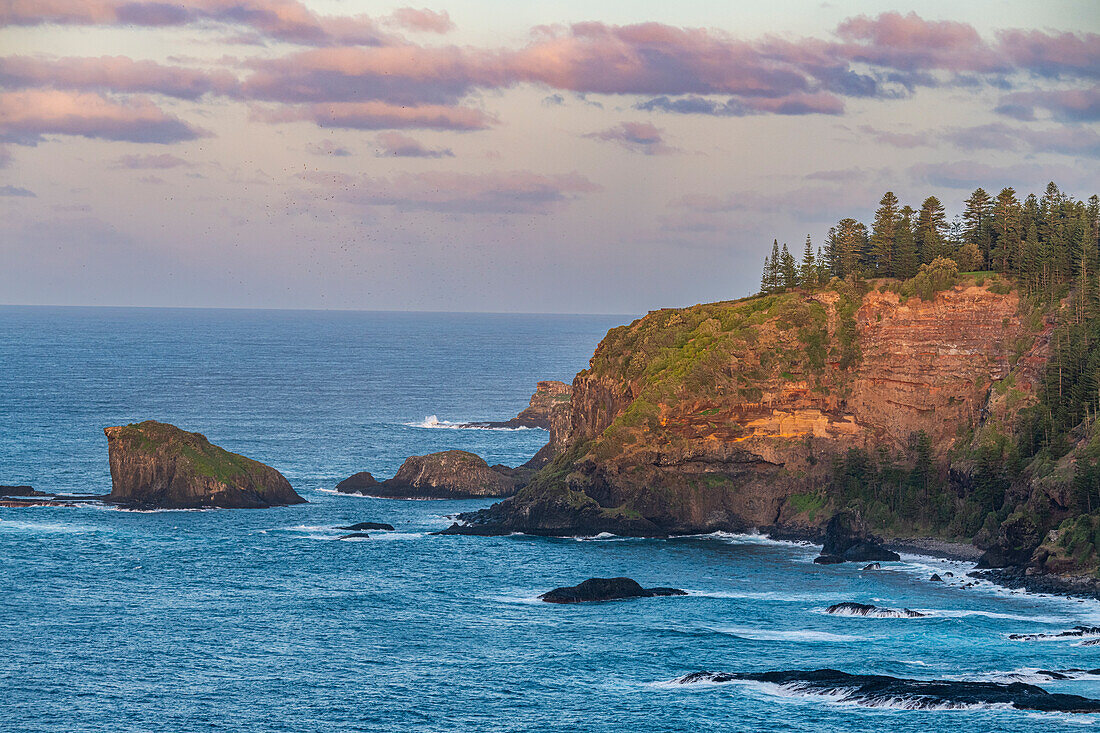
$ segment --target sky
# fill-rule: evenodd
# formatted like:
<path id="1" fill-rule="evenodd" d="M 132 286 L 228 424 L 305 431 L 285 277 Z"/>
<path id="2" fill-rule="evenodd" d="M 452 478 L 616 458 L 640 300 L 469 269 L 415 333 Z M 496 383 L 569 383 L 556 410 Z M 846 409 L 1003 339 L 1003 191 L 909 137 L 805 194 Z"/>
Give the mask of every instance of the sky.
<path id="1" fill-rule="evenodd" d="M 29 304 L 589 313 L 628 313 L 740 297 L 757 290 L 761 265 L 775 238 L 800 253 L 807 234 L 820 246 L 829 226 L 847 215 L 866 221 L 887 189 L 914 208 L 936 194 L 954 215 L 973 188 L 1040 193 L 1050 179 L 1082 199 L 1100 190 L 1100 4 L 1096 0 L 864 2 L 721 2 L 445 0 L 429 7 L 346 0 L 0 0 L 0 304 Z"/>

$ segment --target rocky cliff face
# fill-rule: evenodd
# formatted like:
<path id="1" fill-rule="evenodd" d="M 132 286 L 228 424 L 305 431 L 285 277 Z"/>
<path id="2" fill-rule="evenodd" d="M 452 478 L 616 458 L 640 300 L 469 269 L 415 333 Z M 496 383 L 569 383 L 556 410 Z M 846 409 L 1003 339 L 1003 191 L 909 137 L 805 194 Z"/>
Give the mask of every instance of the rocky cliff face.
<path id="1" fill-rule="evenodd" d="M 166 423 L 147 421 L 125 426 L 104 428 L 108 443 L 112 490 L 107 500 L 121 504 L 153 508 L 193 508 L 202 507 L 257 508 L 305 502 L 291 487 L 288 481 L 274 468 L 213 445 L 202 434 L 187 432 Z"/>
<path id="2" fill-rule="evenodd" d="M 746 529 L 752 527 L 819 528 L 836 507 L 826 489 L 835 474 L 834 460 L 854 450 L 909 461 L 909 450 L 917 436 L 937 465 L 946 464 L 950 452 L 982 418 L 993 384 L 1007 376 L 1018 356 L 1037 339 L 1020 320 L 1018 295 L 969 284 L 936 293 L 933 299 L 903 298 L 889 288 L 862 293 L 842 282 L 815 293 L 795 292 L 677 310 L 661 310 L 610 332 L 594 353 L 590 368 L 575 377 L 566 450 L 513 499 L 466 519 L 469 525 L 454 530 L 484 533 L 521 530 L 551 534 L 585 530 L 654 534 Z"/>

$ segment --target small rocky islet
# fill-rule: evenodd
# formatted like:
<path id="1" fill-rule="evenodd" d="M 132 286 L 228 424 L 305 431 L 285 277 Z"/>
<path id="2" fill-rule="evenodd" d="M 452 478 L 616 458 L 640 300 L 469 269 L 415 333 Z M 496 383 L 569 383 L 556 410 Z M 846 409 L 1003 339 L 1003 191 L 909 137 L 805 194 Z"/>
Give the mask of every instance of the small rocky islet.
<path id="1" fill-rule="evenodd" d="M 688 594 L 684 591 L 676 588 L 664 587 L 644 588 L 635 580 L 625 577 L 613 578 L 590 578 L 574 586 L 556 588 L 540 595 L 539 599 L 547 603 L 564 604 L 595 602 L 667 596 L 682 596 Z"/>

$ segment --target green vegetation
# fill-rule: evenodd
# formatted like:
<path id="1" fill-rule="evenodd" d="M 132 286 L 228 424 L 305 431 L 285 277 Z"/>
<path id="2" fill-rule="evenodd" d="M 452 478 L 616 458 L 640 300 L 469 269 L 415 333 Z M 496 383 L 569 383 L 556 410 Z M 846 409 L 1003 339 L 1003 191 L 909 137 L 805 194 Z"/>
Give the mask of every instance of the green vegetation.
<path id="1" fill-rule="evenodd" d="M 149 453 L 172 452 L 190 464 L 196 473 L 227 484 L 263 465 L 251 459 L 228 451 L 211 443 L 201 434 L 188 432 L 171 425 L 154 421 L 146 421 L 141 423 L 127 425 L 120 430 L 117 437 L 132 444 L 140 451 Z"/>

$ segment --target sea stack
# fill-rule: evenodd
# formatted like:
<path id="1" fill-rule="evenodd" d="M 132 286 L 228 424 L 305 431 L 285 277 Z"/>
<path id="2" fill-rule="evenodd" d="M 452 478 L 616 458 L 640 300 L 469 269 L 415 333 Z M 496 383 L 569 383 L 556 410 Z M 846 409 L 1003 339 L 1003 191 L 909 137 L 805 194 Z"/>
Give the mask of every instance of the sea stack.
<path id="1" fill-rule="evenodd" d="M 337 485 L 337 490 L 346 493 L 365 493 L 377 497 L 418 499 L 423 498 L 457 498 L 502 497 L 514 495 L 520 480 L 518 470 L 501 466 L 491 467 L 481 457 L 467 451 L 450 450 L 421 456 L 413 456 L 407 459 L 393 478 L 380 483 L 364 472 L 348 478 Z"/>
<path id="2" fill-rule="evenodd" d="M 304 503 L 283 475 L 274 468 L 211 444 L 204 435 L 185 431 L 173 425 L 154 421 L 147 421 L 130 425 L 104 428 L 108 443 L 112 488 L 108 501 L 129 506 L 147 508 L 198 508 L 202 507 L 257 508 Z"/>

